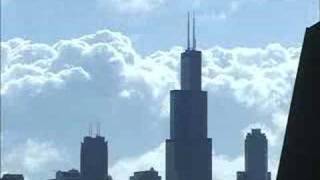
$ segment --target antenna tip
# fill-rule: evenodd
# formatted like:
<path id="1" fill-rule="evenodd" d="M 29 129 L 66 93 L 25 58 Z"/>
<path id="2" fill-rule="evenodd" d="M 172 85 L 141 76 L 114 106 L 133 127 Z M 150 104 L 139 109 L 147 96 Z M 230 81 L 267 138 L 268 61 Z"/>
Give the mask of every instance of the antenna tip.
<path id="1" fill-rule="evenodd" d="M 187 21 L 187 50 L 190 50 L 190 13 L 188 10 Z"/>
<path id="2" fill-rule="evenodd" d="M 191 49 L 196 50 L 196 30 L 195 17 L 195 13 L 193 10 L 193 48 Z"/>

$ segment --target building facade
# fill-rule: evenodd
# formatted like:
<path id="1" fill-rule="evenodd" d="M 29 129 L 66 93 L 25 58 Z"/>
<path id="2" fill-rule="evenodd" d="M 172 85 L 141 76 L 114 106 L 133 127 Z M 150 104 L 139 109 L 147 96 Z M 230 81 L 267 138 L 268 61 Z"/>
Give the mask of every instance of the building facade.
<path id="1" fill-rule="evenodd" d="M 83 142 L 81 145 L 81 157 L 80 164 L 81 168 L 80 172 L 81 176 L 81 180 L 104 180 L 108 179 L 108 144 L 104 137 L 97 135 L 98 136 L 94 137 L 89 136 L 85 137 Z"/>
<path id="2" fill-rule="evenodd" d="M 4 174 L 1 180 L 24 180 L 24 179 L 23 175 L 19 174 Z"/>
<path id="3" fill-rule="evenodd" d="M 58 171 L 57 170 L 55 179 L 51 179 L 54 180 L 78 180 L 82 179 L 80 177 L 80 172 L 78 170 L 72 169 L 73 170 L 65 171 Z"/>
<path id="4" fill-rule="evenodd" d="M 174 90 L 170 92 L 170 139 L 166 140 L 166 180 L 212 180 L 212 140 L 207 137 L 207 92 L 201 90 L 201 75 L 202 53 L 196 50 L 195 29 L 195 20 L 193 17 L 193 47 L 190 49 L 189 35 L 190 29 L 189 16 L 188 18 L 188 46 L 185 52 L 181 53 L 181 90 Z"/>
<path id="5" fill-rule="evenodd" d="M 251 133 L 248 133 L 245 140 L 245 171 L 239 172 L 237 172 L 237 180 L 271 180 L 271 174 L 268 170 L 268 141 L 265 134 L 262 133 L 260 129 L 252 129 Z"/>
<path id="6" fill-rule="evenodd" d="M 157 171 L 156 172 L 153 168 L 149 169 L 151 170 L 145 171 L 134 172 L 134 175 L 130 177 L 130 180 L 161 180 L 161 175 L 160 177 Z"/>

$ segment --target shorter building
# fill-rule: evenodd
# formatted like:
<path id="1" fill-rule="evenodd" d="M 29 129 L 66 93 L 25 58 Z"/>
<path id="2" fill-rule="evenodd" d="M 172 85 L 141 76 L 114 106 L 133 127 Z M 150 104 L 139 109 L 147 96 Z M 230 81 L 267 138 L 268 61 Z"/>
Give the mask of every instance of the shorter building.
<path id="1" fill-rule="evenodd" d="M 145 171 L 134 172 L 134 176 L 132 176 L 131 175 L 130 180 L 161 180 L 161 176 L 159 176 L 158 172 L 154 170 L 154 168 L 149 169 L 151 170 Z"/>
<path id="2" fill-rule="evenodd" d="M 22 174 L 4 174 L 1 180 L 24 180 L 24 178 Z"/>
<path id="3" fill-rule="evenodd" d="M 252 131 L 251 132 L 247 134 L 245 141 L 245 155 L 244 153 L 245 161 L 245 171 L 241 171 L 237 172 L 237 180 L 271 180 L 271 174 L 268 170 L 268 142 L 267 138 L 265 134 L 261 132 L 261 129 L 252 129 Z"/>
<path id="4" fill-rule="evenodd" d="M 246 173 L 242 171 L 238 171 L 240 172 L 237 172 L 237 180 L 246 180 L 247 178 L 246 177 Z"/>
<path id="5" fill-rule="evenodd" d="M 80 172 L 78 170 L 72 169 L 73 170 L 65 171 L 57 171 L 56 174 L 56 178 L 51 180 L 80 180 Z"/>

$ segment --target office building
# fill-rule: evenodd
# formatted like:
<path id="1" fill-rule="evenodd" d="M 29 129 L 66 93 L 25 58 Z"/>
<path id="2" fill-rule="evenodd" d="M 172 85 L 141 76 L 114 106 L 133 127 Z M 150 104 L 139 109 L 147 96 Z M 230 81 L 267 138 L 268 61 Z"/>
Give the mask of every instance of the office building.
<path id="1" fill-rule="evenodd" d="M 271 174 L 268 170 L 268 141 L 265 134 L 261 133 L 261 129 L 252 129 L 251 133 L 248 133 L 245 140 L 245 171 L 241 172 L 237 172 L 237 180 L 271 180 Z"/>
<path id="2" fill-rule="evenodd" d="M 80 172 L 78 170 L 72 169 L 73 170 L 65 171 L 58 171 L 57 170 L 55 179 L 51 179 L 54 180 L 80 180 Z"/>
<path id="3" fill-rule="evenodd" d="M 153 168 L 149 169 L 151 170 L 145 171 L 134 172 L 134 175 L 130 177 L 130 180 L 161 180 L 161 175 L 160 177 L 157 171 L 156 172 Z"/>
<path id="4" fill-rule="evenodd" d="M 24 180 L 24 178 L 22 174 L 4 174 L 1 180 Z"/>

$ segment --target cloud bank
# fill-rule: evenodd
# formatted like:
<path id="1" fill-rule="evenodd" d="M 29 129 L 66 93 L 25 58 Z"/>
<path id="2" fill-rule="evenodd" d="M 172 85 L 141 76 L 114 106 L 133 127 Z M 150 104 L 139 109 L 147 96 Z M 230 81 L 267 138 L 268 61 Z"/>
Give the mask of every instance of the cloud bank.
<path id="1" fill-rule="evenodd" d="M 111 164 L 111 175 L 117 180 L 125 180 L 135 170 L 149 169 L 153 165 L 164 176 L 164 146 L 163 141 L 167 135 L 168 114 L 169 110 L 169 90 L 179 88 L 179 71 L 181 47 L 174 47 L 166 51 L 158 51 L 146 56 L 140 55 L 134 48 L 130 38 L 120 33 L 107 30 L 103 30 L 95 33 L 68 40 L 62 40 L 52 45 L 37 43 L 23 39 L 14 39 L 1 43 L 1 74 L 2 78 L 1 95 L 3 99 L 3 108 L 6 113 L 4 119 L 7 123 L 8 131 L 16 136 L 22 144 L 23 148 L 16 148 L 10 147 L 5 158 L 23 162 L 21 165 L 8 165 L 8 170 L 20 170 L 32 179 L 48 178 L 51 170 L 44 164 L 54 163 L 55 167 L 59 167 L 64 159 L 60 159 L 61 153 L 53 145 L 26 139 L 25 136 L 50 138 L 54 141 L 60 139 L 59 143 L 68 147 L 70 142 L 65 138 L 61 139 L 61 134 L 72 137 L 80 136 L 79 129 L 85 127 L 90 119 L 96 119 L 106 121 L 106 129 L 109 138 L 118 153 Z M 270 137 L 271 151 L 279 152 L 282 142 L 282 136 L 286 122 L 286 118 L 300 51 L 299 47 L 286 47 L 279 44 L 270 44 L 262 48 L 250 48 L 244 47 L 226 48 L 218 46 L 203 50 L 203 88 L 208 91 L 211 97 L 222 97 L 253 111 L 259 115 L 265 121 L 247 122 L 247 127 L 238 129 L 239 133 L 255 126 L 262 127 Z M 231 157 L 227 154 L 213 153 L 213 166 L 214 178 L 228 180 L 235 179 L 235 170 L 242 170 L 243 159 L 241 153 L 236 157 Z M 143 149 L 132 154 L 124 150 L 131 146 Z M 146 142 L 140 143 L 134 140 L 143 138 Z M 32 167 L 38 171 L 34 172 L 24 166 Z M 40 152 L 40 156 L 35 158 L 34 152 Z M 66 121 L 73 126 L 66 128 Z M 36 127 L 42 127 L 38 132 L 34 131 Z M 25 134 L 18 133 L 23 127 Z M 129 127 L 123 127 L 123 123 L 128 123 Z M 278 155 L 272 155 L 272 159 L 277 159 Z M 122 127 L 122 132 L 115 129 Z M 65 152 L 72 152 L 75 148 Z"/>

